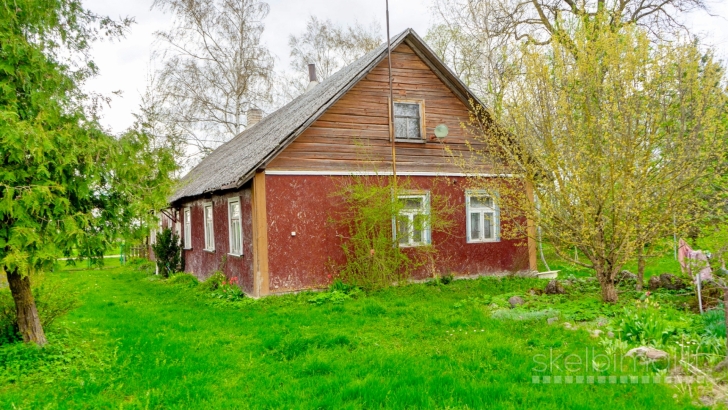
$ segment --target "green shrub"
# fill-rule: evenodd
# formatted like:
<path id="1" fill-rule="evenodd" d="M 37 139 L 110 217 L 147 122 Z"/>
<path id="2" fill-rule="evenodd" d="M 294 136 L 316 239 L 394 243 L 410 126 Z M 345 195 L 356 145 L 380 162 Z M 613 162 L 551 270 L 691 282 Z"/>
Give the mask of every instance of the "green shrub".
<path id="1" fill-rule="evenodd" d="M 317 293 L 312 297 L 308 299 L 308 303 L 318 305 L 322 305 L 326 303 L 339 304 L 351 298 L 348 294 L 337 290 L 333 290 L 335 291 L 330 291 Z"/>
<path id="2" fill-rule="evenodd" d="M 718 337 L 726 338 L 725 312 L 722 305 L 717 308 L 706 311 L 702 316 L 704 327 L 705 333 Z"/>
<path id="3" fill-rule="evenodd" d="M 182 269 L 181 247 L 179 238 L 170 228 L 165 228 L 157 236 L 156 244 L 152 245 L 160 275 L 166 278 Z"/>
<path id="4" fill-rule="evenodd" d="M 212 292 L 218 289 L 226 278 L 224 274 L 220 271 L 215 271 L 212 275 L 200 283 L 200 290 L 203 291 Z"/>
<path id="5" fill-rule="evenodd" d="M 441 285 L 449 285 L 454 279 L 454 275 L 452 274 L 448 274 L 441 276 L 437 276 L 433 279 L 426 281 L 426 285 L 434 286 Z"/>
<path id="6" fill-rule="evenodd" d="M 147 259 L 143 258 L 133 258 L 127 262 L 127 266 L 132 267 L 139 271 L 154 272 L 155 263 Z"/>
<path id="7" fill-rule="evenodd" d="M 636 301 L 635 308 L 625 308 L 622 317 L 619 329 L 621 334 L 626 340 L 643 345 L 653 345 L 657 347 L 663 347 L 671 337 L 687 332 L 690 322 L 687 318 L 682 317 L 680 313 L 669 309 L 661 309 L 661 306 L 655 301 L 646 298 L 643 302 L 640 300 Z"/>
<path id="8" fill-rule="evenodd" d="M 29 386 L 49 386 L 53 383 L 66 378 L 70 375 L 93 371 L 96 374 L 102 374 L 110 368 L 114 353 L 110 347 L 64 332 L 52 332 L 46 332 L 50 343 L 40 350 L 35 344 L 17 343 L 0 347 L 0 385 L 5 387 L 17 383 L 24 383 Z"/>
<path id="9" fill-rule="evenodd" d="M 212 291 L 212 296 L 217 297 L 215 298 L 231 301 L 237 301 L 245 299 L 245 294 L 237 284 L 238 280 L 236 277 L 229 279 L 223 277 L 222 280 L 214 291 Z"/>
<path id="10" fill-rule="evenodd" d="M 192 288 L 197 287 L 200 283 L 198 279 L 193 275 L 186 273 L 180 273 L 172 275 L 167 282 L 170 284 L 174 284 Z"/>
<path id="11" fill-rule="evenodd" d="M 45 330 L 53 330 L 52 326 L 56 320 L 78 306 L 79 302 L 78 293 L 58 280 L 51 280 L 39 275 L 34 275 L 31 280 L 34 284 L 32 290 L 41 323 Z M 0 345 L 20 341 L 21 337 L 18 333 L 15 304 L 8 287 L 0 289 Z"/>
<path id="12" fill-rule="evenodd" d="M 228 280 L 224 274 L 220 271 L 216 271 L 204 281 L 200 283 L 198 287 L 200 291 L 208 293 L 208 295 L 214 298 L 229 301 L 239 301 L 247 298 L 244 293 L 238 285 L 238 278 L 232 278 Z"/>
<path id="13" fill-rule="evenodd" d="M 404 201 L 393 201 L 392 198 L 411 193 L 411 183 L 407 180 L 399 182 L 396 190 L 391 186 L 389 178 L 377 176 L 371 177 L 353 176 L 344 183 L 334 195 L 342 204 L 343 211 L 334 217 L 334 223 L 347 232 L 342 246 L 346 262 L 340 267 L 339 274 L 344 282 L 355 285 L 367 290 L 379 289 L 408 280 L 413 272 L 428 263 L 434 266 L 433 260 L 434 246 L 419 246 L 408 248 L 408 252 L 403 252 L 399 245 L 400 237 L 395 239 L 393 221 L 401 219 L 400 215 L 405 206 Z M 453 208 L 449 206 L 446 198 L 434 194 L 435 189 L 431 189 L 428 212 L 416 215 L 412 231 L 447 231 L 452 225 L 450 216 Z"/>
<path id="14" fill-rule="evenodd" d="M 362 289 L 357 286 L 344 283 L 344 282 L 337 278 L 329 287 L 328 291 L 316 293 L 314 296 L 308 299 L 308 303 L 319 305 L 327 303 L 339 304 L 349 299 L 355 298 L 363 293 Z"/>

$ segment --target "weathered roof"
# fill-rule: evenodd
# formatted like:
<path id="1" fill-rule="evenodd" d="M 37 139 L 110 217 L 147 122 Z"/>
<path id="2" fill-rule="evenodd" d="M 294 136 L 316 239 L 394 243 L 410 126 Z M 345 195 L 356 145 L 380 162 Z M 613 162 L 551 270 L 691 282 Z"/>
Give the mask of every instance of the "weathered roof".
<path id="1" fill-rule="evenodd" d="M 387 42 L 377 48 L 331 76 L 319 84 L 261 120 L 212 152 L 182 178 L 178 188 L 169 201 L 173 203 L 188 197 L 193 197 L 216 191 L 237 188 L 249 181 L 258 169 L 262 168 L 318 118 L 333 104 L 387 56 Z M 412 29 L 407 29 L 393 38 L 391 42 L 393 49 L 404 42 L 408 44 L 459 97 L 468 104 L 469 99 L 477 100 L 462 82 L 437 57 Z"/>

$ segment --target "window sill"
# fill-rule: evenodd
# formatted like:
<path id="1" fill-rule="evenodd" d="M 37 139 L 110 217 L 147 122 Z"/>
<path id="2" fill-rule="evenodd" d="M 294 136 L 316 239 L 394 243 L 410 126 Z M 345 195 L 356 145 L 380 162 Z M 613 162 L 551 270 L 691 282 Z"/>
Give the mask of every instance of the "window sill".
<path id="1" fill-rule="evenodd" d="M 226 255 L 239 258 L 244 256 L 244 254 L 237 254 L 233 253 L 229 253 Z"/>
<path id="2" fill-rule="evenodd" d="M 191 250 L 194 248 L 188 247 L 184 247 L 183 250 Z"/>
<path id="3" fill-rule="evenodd" d="M 398 143 L 407 143 L 424 144 L 426 141 L 423 139 L 416 140 L 414 139 L 395 139 L 395 142 Z"/>
<path id="4" fill-rule="evenodd" d="M 500 239 L 485 239 L 481 240 L 467 240 L 467 243 L 470 244 L 491 243 L 496 243 L 500 242 Z"/>
<path id="5" fill-rule="evenodd" d="M 413 248 L 431 246 L 431 244 L 427 243 L 419 243 L 417 244 L 399 244 L 399 247 L 402 248 Z"/>
<path id="6" fill-rule="evenodd" d="M 204 249 L 205 252 L 211 253 L 215 253 L 215 249 Z"/>

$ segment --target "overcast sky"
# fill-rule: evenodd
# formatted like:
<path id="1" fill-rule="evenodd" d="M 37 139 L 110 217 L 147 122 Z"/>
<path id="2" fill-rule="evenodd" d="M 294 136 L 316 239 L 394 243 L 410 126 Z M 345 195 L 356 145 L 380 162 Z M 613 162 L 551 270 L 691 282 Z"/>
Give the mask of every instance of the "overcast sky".
<path id="1" fill-rule="evenodd" d="M 113 97 L 111 106 L 104 109 L 102 124 L 115 133 L 121 132 L 133 123 L 132 114 L 137 108 L 153 63 L 150 58 L 154 40 L 153 32 L 167 29 L 171 23 L 171 16 L 151 9 L 152 0 L 84 0 L 85 5 L 94 12 L 113 17 L 132 16 L 137 20 L 128 36 L 120 41 L 97 44 L 92 52 L 101 74 L 87 83 L 87 89 Z M 345 26 L 357 22 L 367 25 L 375 20 L 380 22 L 384 36 L 385 0 L 269 0 L 270 12 L 265 22 L 266 27 L 262 40 L 275 56 L 277 67 L 289 67 L 288 35 L 303 32 L 309 14 L 323 19 L 330 19 Z M 713 0 L 712 11 L 715 17 L 702 13 L 690 16 L 688 24 L 697 32 L 706 37 L 706 41 L 715 47 L 721 58 L 728 57 L 728 1 Z M 431 0 L 390 0 L 390 22 L 392 35 L 411 27 L 423 37 L 433 20 L 430 8 Z M 120 96 L 112 95 L 113 91 L 122 91 Z"/>

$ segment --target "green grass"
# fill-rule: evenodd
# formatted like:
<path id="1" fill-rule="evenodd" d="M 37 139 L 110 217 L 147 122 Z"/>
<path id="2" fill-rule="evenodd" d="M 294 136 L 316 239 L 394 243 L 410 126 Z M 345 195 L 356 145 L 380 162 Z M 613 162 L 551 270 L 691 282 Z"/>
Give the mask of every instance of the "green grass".
<path id="1" fill-rule="evenodd" d="M 645 267 L 645 283 L 651 276 L 669 273 L 676 275 L 681 275 L 681 271 L 679 263 L 674 257 L 673 253 L 670 249 L 666 249 L 658 255 L 646 258 Z M 594 271 L 568 261 L 566 261 L 559 257 L 548 244 L 544 244 L 544 255 L 551 270 L 560 270 L 560 279 L 570 275 L 578 277 L 587 277 L 594 276 Z M 634 260 L 628 262 L 622 269 L 628 270 L 637 275 L 637 262 Z M 538 265 L 539 271 L 546 271 L 546 267 L 543 262 L 540 253 L 538 255 Z M 584 263 L 588 263 L 588 259 L 581 254 L 578 259 Z"/>
<path id="2" fill-rule="evenodd" d="M 547 325 L 545 315 L 531 320 L 494 319 L 490 304 L 511 294 L 526 294 L 529 288 L 544 286 L 545 280 L 506 278 L 456 281 L 447 286 L 408 285 L 333 303 L 309 304 L 312 294 L 290 295 L 234 304 L 217 301 L 184 284 L 174 285 L 149 279 L 147 275 L 128 266 L 94 270 L 67 270 L 54 274 L 82 292 L 83 305 L 65 317 L 57 330 L 49 334 L 52 347 L 47 354 L 23 345 L 0 346 L 0 367 L 20 363 L 23 357 L 32 357 L 32 369 L 19 370 L 14 380 L 0 383 L 0 408 L 434 408 L 557 409 L 570 408 L 653 409 L 690 408 L 688 398 L 672 398 L 677 391 L 665 385 L 596 384 L 532 384 L 537 355 L 563 355 L 600 347 L 585 331 L 566 330 L 559 324 Z M 50 366 L 67 366 L 60 371 Z"/>

